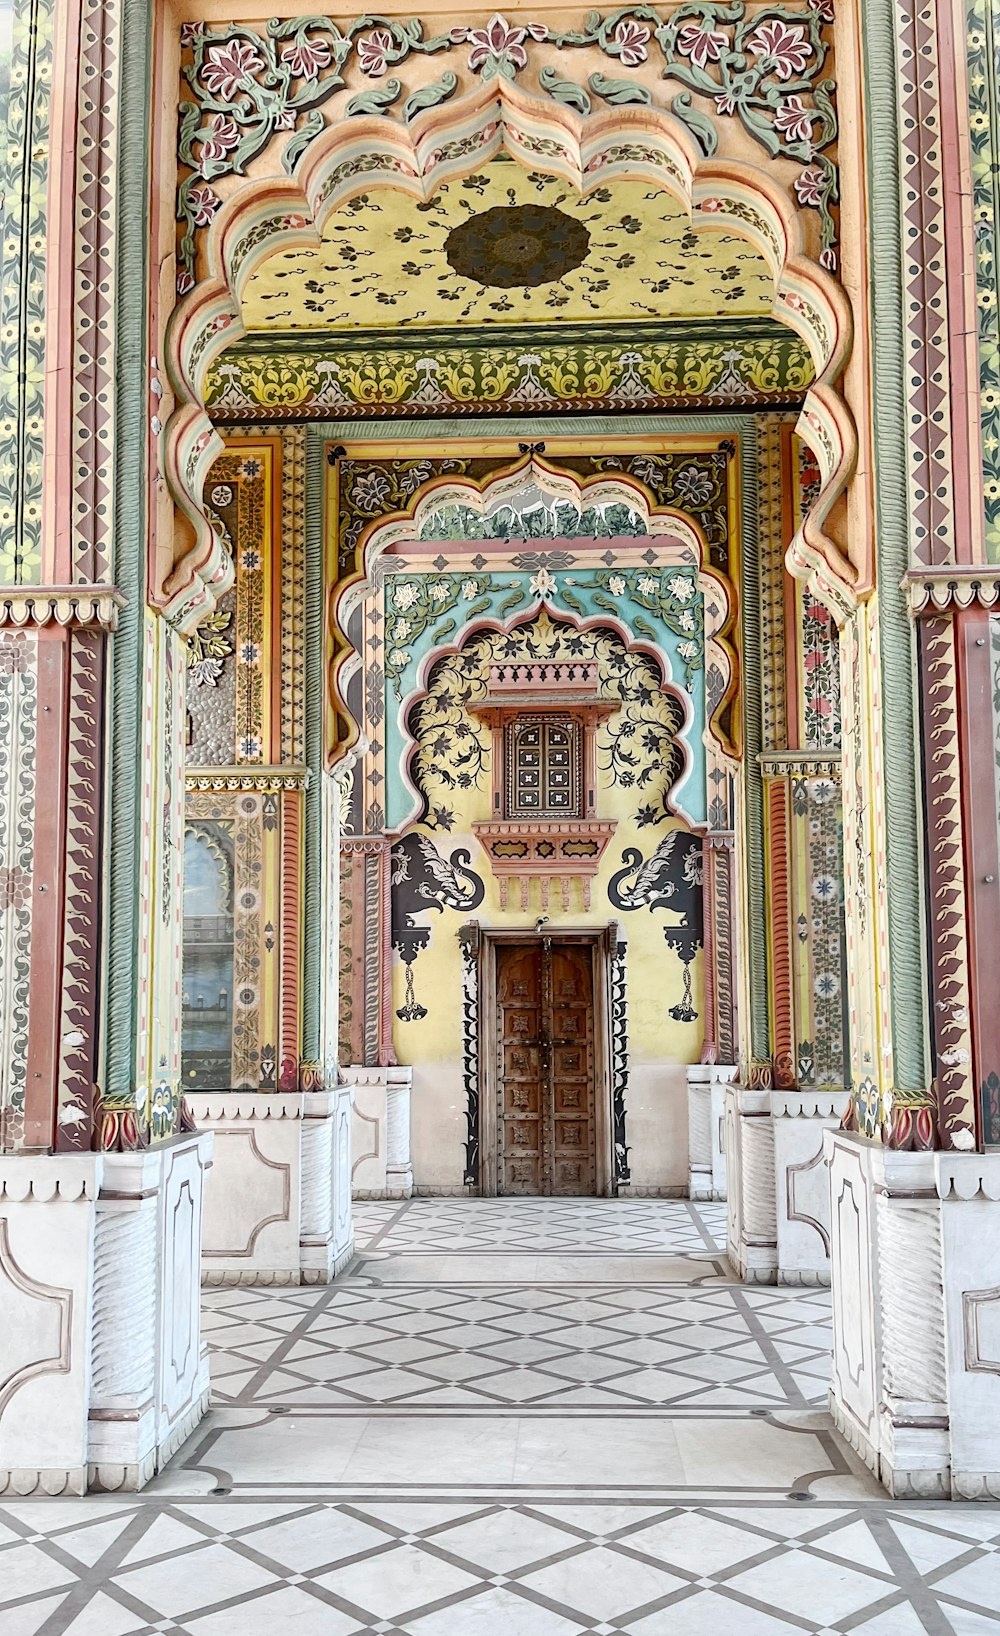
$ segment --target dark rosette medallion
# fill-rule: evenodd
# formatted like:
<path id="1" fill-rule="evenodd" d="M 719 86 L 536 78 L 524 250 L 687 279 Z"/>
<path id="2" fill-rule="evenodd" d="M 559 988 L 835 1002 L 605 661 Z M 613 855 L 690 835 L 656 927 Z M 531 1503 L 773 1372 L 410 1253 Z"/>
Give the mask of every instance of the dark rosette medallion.
<path id="1" fill-rule="evenodd" d="M 448 262 L 458 274 L 483 286 L 503 288 L 534 287 L 559 280 L 583 264 L 590 246 L 590 234 L 584 225 L 556 208 L 531 205 L 496 207 L 470 218 L 451 231 L 444 246 Z"/>

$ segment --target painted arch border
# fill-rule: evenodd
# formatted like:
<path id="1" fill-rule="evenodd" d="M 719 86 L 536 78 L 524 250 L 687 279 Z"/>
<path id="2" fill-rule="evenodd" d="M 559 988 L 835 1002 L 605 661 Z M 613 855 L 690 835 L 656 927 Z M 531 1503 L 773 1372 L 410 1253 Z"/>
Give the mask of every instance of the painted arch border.
<path id="1" fill-rule="evenodd" d="M 802 337 L 814 358 L 817 380 L 807 391 L 797 430 L 816 456 L 822 479 L 820 493 L 788 549 L 790 571 L 807 580 L 841 620 L 854 610 L 870 579 L 865 563 L 853 562 L 826 528 L 856 464 L 857 438 L 851 414 L 836 384 L 852 347 L 851 309 L 843 288 L 806 254 L 800 209 L 764 169 L 744 162 L 704 158 L 683 123 L 666 111 L 636 106 L 604 110 L 586 117 L 527 93 L 501 75 L 445 108 L 430 109 L 405 130 L 374 118 L 338 121 L 309 146 L 291 175 L 252 178 L 228 198 L 208 230 L 209 274 L 172 313 L 167 332 L 167 364 L 178 401 L 164 432 L 164 469 L 171 496 L 188 526 L 182 533 L 187 545 L 163 586 L 163 610 L 182 632 L 192 632 L 228 587 L 232 566 L 205 513 L 202 498 L 207 472 L 224 445 L 204 406 L 208 372 L 222 351 L 244 333 L 239 316 L 239 293 L 259 263 L 282 248 L 318 244 L 327 217 L 357 193 L 382 186 L 401 188 L 422 203 L 442 184 L 470 173 L 502 149 L 527 167 L 546 169 L 586 193 L 610 179 L 640 179 L 671 193 L 688 211 L 694 229 L 724 228 L 749 241 L 765 257 L 776 283 L 774 315 Z"/>
<path id="2" fill-rule="evenodd" d="M 478 422 L 468 440 L 482 454 L 492 451 L 492 445 L 558 437 L 581 445 L 544 456 L 511 453 L 510 464 L 479 480 L 445 473 L 421 484 L 404 509 L 372 519 L 359 537 L 358 552 L 363 566 L 342 580 L 333 577 L 328 587 L 326 615 L 331 726 L 338 721 L 346 731 L 336 742 L 327 741 L 326 758 L 331 763 L 353 752 L 363 752 L 362 734 L 348 702 L 348 687 L 364 662 L 349 635 L 350 623 L 376 586 L 382 558 L 413 535 L 414 522 L 437 502 L 462 498 L 482 508 L 488 489 L 508 485 L 518 473 L 540 468 L 565 491 L 571 489 L 582 498 L 591 492 L 630 493 L 631 501 L 649 522 L 663 523 L 647 536 L 690 552 L 703 598 L 711 587 L 722 601 L 721 613 L 705 631 L 705 646 L 722 673 L 723 689 L 708 726 L 717 721 L 725 707 L 738 698 L 741 670 L 738 625 L 742 601 L 741 554 L 738 545 L 748 518 L 741 444 L 737 469 L 739 488 L 729 499 L 731 522 L 735 508 L 737 549 L 732 552 L 728 578 L 710 565 L 708 544 L 695 520 L 677 508 L 658 506 L 642 481 L 628 473 L 611 470 L 580 478 L 558 466 L 560 452 L 570 459 L 586 452 L 586 441 L 595 437 L 641 442 L 644 433 L 656 439 L 694 437 L 717 442 L 735 431 L 741 437 L 756 424 L 754 414 L 701 417 L 595 417 L 508 423 L 502 421 Z M 370 421 L 309 428 L 326 448 L 332 442 L 349 447 L 351 431 L 363 445 L 383 441 L 403 459 L 408 445 L 432 443 L 436 433 L 452 429 L 452 422 L 384 422 L 383 439 L 370 439 Z M 330 492 L 327 488 L 322 552 L 327 562 L 337 562 L 337 541 L 331 538 Z M 723 753 L 739 757 L 742 737 L 729 742 L 713 727 L 712 734 Z"/>

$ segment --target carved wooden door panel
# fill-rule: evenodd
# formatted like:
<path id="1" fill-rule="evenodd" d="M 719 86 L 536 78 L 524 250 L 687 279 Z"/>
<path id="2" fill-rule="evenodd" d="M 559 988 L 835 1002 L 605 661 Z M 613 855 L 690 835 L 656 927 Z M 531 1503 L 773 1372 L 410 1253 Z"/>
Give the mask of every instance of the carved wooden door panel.
<path id="1" fill-rule="evenodd" d="M 497 997 L 500 1046 L 499 1123 L 499 1157 L 498 1192 L 507 1195 L 538 1195 L 544 1193 L 543 1164 L 543 1122 L 545 1091 L 542 950 L 540 943 L 502 946 L 497 949 Z"/>
<path id="2" fill-rule="evenodd" d="M 596 1188 L 596 1157 L 594 1091 L 594 1023 L 592 951 L 588 946 L 553 943 L 547 957 L 551 963 L 550 1061 L 551 1155 L 549 1192 L 556 1195 L 594 1195 Z"/>
<path id="3" fill-rule="evenodd" d="M 498 1192 L 505 1195 L 592 1195 L 596 1190 L 596 1158 L 593 967 L 590 947 L 546 940 L 497 948 L 497 1001 L 499 1044 L 499 1159 Z"/>

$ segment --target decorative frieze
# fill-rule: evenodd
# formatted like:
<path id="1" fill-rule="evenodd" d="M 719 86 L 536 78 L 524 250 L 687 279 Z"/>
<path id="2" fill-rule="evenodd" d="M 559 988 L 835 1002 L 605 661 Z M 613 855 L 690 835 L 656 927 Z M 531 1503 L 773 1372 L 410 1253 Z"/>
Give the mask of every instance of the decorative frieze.
<path id="1" fill-rule="evenodd" d="M 187 767 L 185 771 L 185 789 L 190 792 L 202 791 L 272 793 L 292 789 L 304 790 L 309 788 L 310 770 L 307 766 L 260 766 L 251 767 L 215 767 L 209 768 Z"/>
<path id="2" fill-rule="evenodd" d="M 917 617 L 977 607 L 992 609 L 1000 602 L 1000 570 L 985 565 L 961 566 L 951 564 L 937 568 L 912 568 L 903 580 L 903 590 L 911 614 Z"/>
<path id="3" fill-rule="evenodd" d="M 0 627 L 37 628 L 53 624 L 65 627 L 98 627 L 110 632 L 117 628 L 120 610 L 126 605 L 126 597 L 112 585 L 81 585 L 71 586 L 40 586 L 12 588 L 0 588 Z"/>

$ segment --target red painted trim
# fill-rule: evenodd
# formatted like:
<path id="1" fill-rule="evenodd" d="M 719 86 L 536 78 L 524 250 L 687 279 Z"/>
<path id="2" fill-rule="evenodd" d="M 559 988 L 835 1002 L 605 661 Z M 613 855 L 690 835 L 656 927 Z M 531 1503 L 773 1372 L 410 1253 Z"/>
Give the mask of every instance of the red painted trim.
<path id="1" fill-rule="evenodd" d="M 70 659 L 70 632 L 60 627 L 47 625 L 38 631 L 37 742 L 37 786 L 33 850 L 31 955 L 29 977 L 29 1038 L 25 1100 L 24 1141 L 27 1148 L 48 1149 L 54 1146 L 58 1085 L 65 885 L 65 850 Z"/>
<path id="2" fill-rule="evenodd" d="M 997 1003 L 997 952 L 1000 948 L 1000 857 L 998 853 L 997 803 L 993 739 L 991 617 L 987 610 L 975 608 L 955 614 L 960 700 L 960 746 L 965 844 L 967 917 L 977 1131 L 982 1139 L 980 1092 L 990 1072 L 1000 1073 L 1000 1007 Z"/>
<path id="3" fill-rule="evenodd" d="M 975 271 L 975 242 L 972 214 L 964 6 L 959 13 L 960 25 L 956 30 L 955 0 L 940 0 L 937 10 L 939 61 L 941 159 L 945 237 L 944 252 L 948 311 L 953 493 L 953 539 L 956 560 L 961 564 L 981 560 L 983 511 L 977 309 Z"/>

